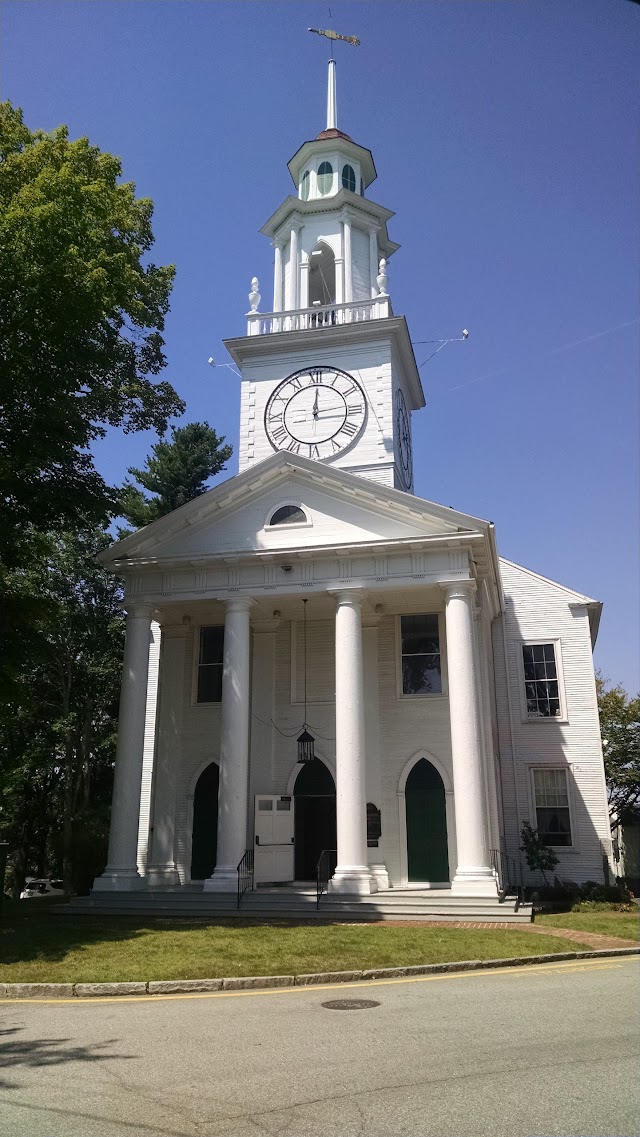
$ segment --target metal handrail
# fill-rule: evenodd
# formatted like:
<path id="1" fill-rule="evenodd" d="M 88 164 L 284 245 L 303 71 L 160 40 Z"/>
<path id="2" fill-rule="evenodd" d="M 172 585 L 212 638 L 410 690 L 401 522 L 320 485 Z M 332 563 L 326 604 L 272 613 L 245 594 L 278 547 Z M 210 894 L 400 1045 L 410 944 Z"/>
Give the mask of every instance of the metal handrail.
<path id="1" fill-rule="evenodd" d="M 319 908 L 321 896 L 328 891 L 328 883 L 332 876 L 335 870 L 337 862 L 337 851 L 324 849 L 321 853 L 316 868 L 316 889 L 317 893 L 316 902 L 316 907 Z"/>
<path id="2" fill-rule="evenodd" d="M 253 888 L 254 872 L 254 850 L 249 847 L 245 852 L 237 867 L 237 908 L 239 908 L 244 894 L 247 890 Z"/>
<path id="3" fill-rule="evenodd" d="M 490 853 L 492 866 L 496 874 L 500 891 L 504 897 L 508 895 L 515 896 L 518 904 L 524 903 L 524 877 L 522 863 L 520 859 L 508 855 L 501 850 L 491 849 Z"/>

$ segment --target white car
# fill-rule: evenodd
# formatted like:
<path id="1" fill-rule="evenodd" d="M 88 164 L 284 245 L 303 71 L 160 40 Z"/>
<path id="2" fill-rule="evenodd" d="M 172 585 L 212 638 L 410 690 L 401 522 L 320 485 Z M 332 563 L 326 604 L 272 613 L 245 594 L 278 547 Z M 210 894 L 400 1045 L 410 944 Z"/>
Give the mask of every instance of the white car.
<path id="1" fill-rule="evenodd" d="M 23 889 L 20 895 L 20 899 L 26 899 L 49 895 L 62 893 L 63 889 L 63 881 L 59 879 L 27 878 Z"/>

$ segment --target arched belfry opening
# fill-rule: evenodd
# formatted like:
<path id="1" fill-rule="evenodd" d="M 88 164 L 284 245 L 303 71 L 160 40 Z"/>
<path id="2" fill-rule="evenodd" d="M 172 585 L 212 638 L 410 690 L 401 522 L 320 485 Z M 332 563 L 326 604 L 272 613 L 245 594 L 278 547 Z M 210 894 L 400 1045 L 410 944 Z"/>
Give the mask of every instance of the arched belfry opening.
<path id="1" fill-rule="evenodd" d="M 294 788 L 295 808 L 295 855 L 294 874 L 296 880 L 314 881 L 319 858 L 324 849 L 336 850 L 336 791 L 334 779 L 329 769 L 316 757 L 312 762 L 304 763 L 297 777 Z"/>
<path id="2" fill-rule="evenodd" d="M 336 302 L 336 273 L 334 253 L 329 246 L 319 242 L 309 256 L 309 306 L 330 304 Z"/>
<path id="3" fill-rule="evenodd" d="M 195 786 L 193 805 L 192 849 L 190 876 L 192 880 L 205 880 L 212 874 L 216 864 L 217 850 L 217 837 L 219 766 L 213 761 L 201 773 Z"/>

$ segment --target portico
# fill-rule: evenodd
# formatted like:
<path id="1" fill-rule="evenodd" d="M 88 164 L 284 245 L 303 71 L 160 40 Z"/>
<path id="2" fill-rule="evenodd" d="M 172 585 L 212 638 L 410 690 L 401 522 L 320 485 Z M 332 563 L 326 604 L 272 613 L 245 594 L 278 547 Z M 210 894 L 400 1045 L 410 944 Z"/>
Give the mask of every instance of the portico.
<path id="1" fill-rule="evenodd" d="M 451 890 L 454 895 L 497 895 L 490 855 L 493 842 L 488 814 L 482 700 L 483 674 L 475 625 L 477 611 L 491 602 L 492 589 L 469 575 L 468 538 L 452 530 L 440 542 L 431 536 L 363 543 L 337 558 L 332 548 L 303 545 L 264 559 L 261 585 L 255 582 L 255 554 L 211 555 L 206 573 L 193 549 L 172 557 L 172 571 L 146 568 L 131 581 L 131 591 L 145 592 L 145 600 L 127 599 L 127 652 L 123 677 L 119 749 L 109 866 L 95 885 L 96 890 L 167 889 L 191 883 L 189 805 L 196 771 L 216 762 L 219 774 L 217 816 L 209 819 L 217 834 L 215 868 L 201 886 L 205 892 L 236 893 L 240 860 L 255 843 L 254 806 L 256 794 L 293 799 L 298 767 L 295 743 L 303 719 L 300 692 L 302 599 L 308 600 L 311 653 L 308 660 L 309 718 L 318 756 L 334 777 L 337 862 L 329 890 L 337 895 L 368 896 L 381 889 L 410 886 L 401 874 L 407 863 L 407 834 L 397 822 L 397 798 L 401 774 L 412 754 L 437 752 L 453 791 L 453 833 L 448 839 Z M 402 621 L 422 611 L 440 628 L 437 686 L 433 693 L 403 693 Z M 146 676 L 153 626 L 161 637 L 159 687 L 152 768 L 143 770 L 141 738 L 150 731 Z M 220 667 L 220 693 L 215 702 L 199 701 L 198 669 Z M 145 776 L 153 782 L 145 859 L 139 849 L 141 785 Z M 202 629 L 220 629 L 221 664 L 201 663 Z M 475 565 L 491 566 L 490 530 L 473 535 Z M 188 589 L 222 570 L 232 589 Z M 362 481 L 366 500 L 405 496 Z M 397 738 L 394 723 L 399 712 L 414 722 L 406 740 Z M 300 478 L 318 476 L 312 462 L 294 459 L 300 495 Z M 366 821 L 372 812 L 380 814 L 381 834 L 372 840 Z M 291 478 L 290 462 L 272 459 L 284 479 Z M 282 487 L 269 486 L 273 503 L 282 500 Z M 205 524 L 202 540 L 209 545 L 214 533 Z M 256 477 L 250 497 L 255 507 Z M 218 541 L 225 543 L 219 521 Z"/>

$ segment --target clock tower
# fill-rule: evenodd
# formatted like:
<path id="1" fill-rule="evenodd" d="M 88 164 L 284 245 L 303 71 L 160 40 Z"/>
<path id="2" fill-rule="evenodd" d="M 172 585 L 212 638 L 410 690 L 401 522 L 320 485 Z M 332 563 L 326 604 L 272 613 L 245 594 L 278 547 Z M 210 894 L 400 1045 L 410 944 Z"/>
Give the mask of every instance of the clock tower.
<path id="1" fill-rule="evenodd" d="M 377 175 L 371 153 L 337 128 L 335 60 L 329 61 L 326 128 L 313 140 L 304 142 L 287 165 L 295 187 L 260 230 L 271 239 L 274 250 L 273 301 L 270 312 L 262 312 L 258 280 L 252 279 L 246 336 L 224 341 L 242 376 L 239 463 L 241 472 L 281 449 L 408 492 L 413 492 L 411 413 L 424 405 L 424 397 L 405 319 L 394 315 L 388 289 L 387 261 L 399 246 L 389 239 L 386 223 L 394 214 L 365 195 Z"/>

